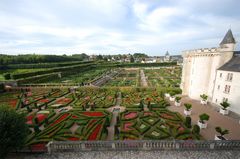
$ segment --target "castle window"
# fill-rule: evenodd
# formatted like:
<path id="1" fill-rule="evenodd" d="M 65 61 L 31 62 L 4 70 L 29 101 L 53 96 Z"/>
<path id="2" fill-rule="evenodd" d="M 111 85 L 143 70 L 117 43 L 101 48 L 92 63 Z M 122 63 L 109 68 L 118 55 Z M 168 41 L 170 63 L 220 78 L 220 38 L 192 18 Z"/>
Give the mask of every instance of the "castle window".
<path id="1" fill-rule="evenodd" d="M 217 99 L 216 98 L 215 103 L 217 103 Z"/>
<path id="2" fill-rule="evenodd" d="M 225 80 L 229 81 L 232 81 L 233 75 L 233 73 L 228 73 L 227 75 L 227 79 Z"/>
<path id="3" fill-rule="evenodd" d="M 224 93 L 225 93 L 229 94 L 230 92 L 231 86 L 229 85 L 225 85 Z"/>
<path id="4" fill-rule="evenodd" d="M 220 79 L 222 77 L 222 73 L 220 73 Z"/>
<path id="5" fill-rule="evenodd" d="M 220 89 L 220 85 L 218 85 L 218 91 Z"/>

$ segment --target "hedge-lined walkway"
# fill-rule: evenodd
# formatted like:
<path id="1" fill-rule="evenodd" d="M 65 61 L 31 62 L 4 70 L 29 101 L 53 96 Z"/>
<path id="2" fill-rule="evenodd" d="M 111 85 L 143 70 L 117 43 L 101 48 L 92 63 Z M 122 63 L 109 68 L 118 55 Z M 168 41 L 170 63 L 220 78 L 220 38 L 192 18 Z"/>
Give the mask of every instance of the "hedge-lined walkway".
<path id="1" fill-rule="evenodd" d="M 119 114 L 120 110 L 118 111 L 114 111 L 114 108 L 112 113 L 113 113 L 112 119 L 110 123 L 110 127 L 108 127 L 108 133 L 107 140 L 114 140 L 115 130 L 115 126 L 117 123 L 117 117 Z M 121 92 L 119 92 L 118 95 L 116 102 L 116 105 L 113 107 L 120 107 L 121 103 Z"/>
<path id="2" fill-rule="evenodd" d="M 146 87 L 148 87 L 148 85 L 146 77 L 143 70 L 140 70 L 141 86 Z"/>
<path id="3" fill-rule="evenodd" d="M 207 113 L 210 117 L 208 123 L 207 129 L 202 129 L 200 134 L 207 140 L 214 140 L 214 137 L 216 133 L 215 128 L 217 126 L 219 126 L 225 129 L 228 129 L 230 133 L 224 136 L 228 139 L 231 140 L 240 140 L 240 127 L 239 120 L 238 120 L 226 115 L 225 116 L 219 113 L 216 109 L 217 108 L 213 106 L 210 104 L 206 105 L 202 105 L 201 106 L 200 101 L 191 99 L 188 97 L 182 97 L 181 103 L 182 102 L 181 106 L 179 107 L 174 106 L 174 102 L 170 102 L 171 104 L 172 105 L 168 108 L 172 111 L 174 111 L 178 112 L 184 116 L 185 116 L 183 112 L 185 107 L 184 108 L 184 103 L 191 103 L 192 105 L 192 114 L 191 116 L 192 120 L 192 124 L 197 124 L 197 122 L 199 119 L 199 115 L 203 113 Z"/>

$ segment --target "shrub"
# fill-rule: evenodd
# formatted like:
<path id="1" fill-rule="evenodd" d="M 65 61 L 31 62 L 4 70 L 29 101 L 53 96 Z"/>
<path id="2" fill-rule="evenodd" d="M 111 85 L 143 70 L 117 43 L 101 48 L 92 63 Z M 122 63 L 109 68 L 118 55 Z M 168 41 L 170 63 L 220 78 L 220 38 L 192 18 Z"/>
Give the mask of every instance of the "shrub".
<path id="1" fill-rule="evenodd" d="M 229 106 L 230 108 L 230 104 L 226 101 L 224 101 L 221 103 L 220 104 L 223 108 L 225 111 Z"/>
<path id="2" fill-rule="evenodd" d="M 206 101 L 208 98 L 209 97 L 205 94 L 203 94 L 199 96 L 203 99 L 202 100 Z"/>
<path id="3" fill-rule="evenodd" d="M 193 134 L 195 134 L 199 135 L 200 131 L 200 127 L 198 125 L 194 125 L 192 131 Z"/>
<path id="4" fill-rule="evenodd" d="M 192 105 L 188 103 L 185 103 L 184 105 L 187 111 L 189 111 L 192 107 Z"/>
<path id="5" fill-rule="evenodd" d="M 3 75 L 5 80 L 7 80 L 11 79 L 11 74 L 10 73 L 6 73 Z"/>
<path id="6" fill-rule="evenodd" d="M 205 113 L 204 113 L 200 115 L 199 114 L 200 122 L 203 123 L 205 122 L 203 121 L 208 121 L 209 119 L 209 115 Z"/>
<path id="7" fill-rule="evenodd" d="M 172 98 L 173 96 L 177 94 L 173 91 L 172 91 L 169 93 Z"/>
<path id="8" fill-rule="evenodd" d="M 175 99 L 176 102 L 179 103 L 181 99 L 181 97 L 177 96 Z"/>
<path id="9" fill-rule="evenodd" d="M 191 128 L 191 117 L 189 116 L 187 116 L 185 120 L 185 124 L 187 128 Z"/>
<path id="10" fill-rule="evenodd" d="M 222 137 L 227 134 L 229 134 L 229 130 L 225 129 L 224 131 L 221 127 L 217 127 L 215 128 L 216 132 L 218 132 L 219 133 L 221 137 Z"/>
<path id="11" fill-rule="evenodd" d="M 109 127 L 110 125 L 110 120 L 108 116 L 107 115 L 105 123 L 105 127 Z"/>

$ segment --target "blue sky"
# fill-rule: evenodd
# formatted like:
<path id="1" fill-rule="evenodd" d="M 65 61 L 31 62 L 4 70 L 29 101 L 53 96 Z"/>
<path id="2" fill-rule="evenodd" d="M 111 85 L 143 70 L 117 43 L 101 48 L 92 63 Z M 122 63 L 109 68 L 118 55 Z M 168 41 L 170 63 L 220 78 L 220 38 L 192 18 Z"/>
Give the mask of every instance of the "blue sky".
<path id="1" fill-rule="evenodd" d="M 11 54 L 24 54 L 28 53 L 47 54 L 73 54 L 77 53 L 98 54 L 113 54 L 142 52 L 151 55 L 163 55 L 167 50 L 172 54 L 181 54 L 181 51 L 190 49 L 212 47 L 216 47 L 220 42 L 227 31 L 231 27 L 236 40 L 239 41 L 240 37 L 240 14 L 239 10 L 240 0 L 163 0 L 165 1 L 157 0 L 0 0 L 0 53 Z M 237 50 L 240 48 L 238 43 Z"/>

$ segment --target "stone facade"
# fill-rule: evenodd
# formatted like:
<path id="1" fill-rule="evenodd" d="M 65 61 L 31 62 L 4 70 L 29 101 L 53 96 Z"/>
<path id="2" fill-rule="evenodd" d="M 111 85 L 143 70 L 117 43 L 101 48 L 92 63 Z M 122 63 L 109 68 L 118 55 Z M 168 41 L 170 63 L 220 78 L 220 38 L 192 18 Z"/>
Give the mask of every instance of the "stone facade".
<path id="1" fill-rule="evenodd" d="M 221 88 L 225 87 L 225 83 L 220 80 L 219 79 L 217 74 L 219 73 L 218 69 L 224 65 L 232 59 L 235 51 L 235 47 L 236 43 L 231 31 L 232 30 L 228 30 L 228 31 L 224 38 L 218 47 L 210 48 L 206 48 L 193 50 L 183 51 L 183 67 L 181 87 L 183 91 L 183 95 L 188 95 L 190 98 L 200 100 L 200 94 L 204 94 L 208 95 L 208 101 L 219 104 L 221 102 L 218 98 L 216 103 L 216 96 L 220 95 L 216 92 L 216 85 L 220 85 Z M 230 104 L 235 102 L 239 99 L 240 91 L 238 92 L 233 92 L 227 96 L 229 100 Z M 240 108 L 234 108 L 233 106 L 232 110 L 236 112 L 240 113 Z M 235 83 L 235 85 L 240 85 L 240 84 Z M 233 73 L 238 75 L 239 73 Z M 229 72 L 228 70 L 224 72 Z"/>

